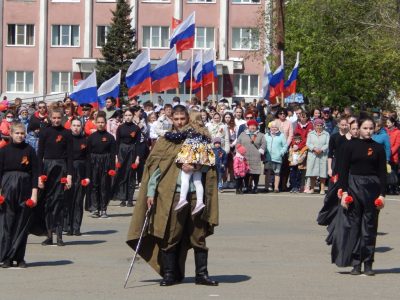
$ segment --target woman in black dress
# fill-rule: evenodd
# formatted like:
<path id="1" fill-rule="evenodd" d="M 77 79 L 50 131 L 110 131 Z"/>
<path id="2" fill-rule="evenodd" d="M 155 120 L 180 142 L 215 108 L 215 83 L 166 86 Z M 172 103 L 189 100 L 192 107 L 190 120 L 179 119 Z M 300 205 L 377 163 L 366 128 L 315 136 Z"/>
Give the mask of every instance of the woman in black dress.
<path id="1" fill-rule="evenodd" d="M 342 189 L 341 203 L 334 221 L 334 228 L 332 244 L 332 262 L 340 267 L 353 266 L 351 273 L 353 275 L 357 275 L 361 274 L 361 264 L 364 263 L 364 274 L 370 276 L 375 274 L 372 268 L 374 257 L 378 223 L 378 218 L 379 210 L 384 207 L 385 200 L 386 176 L 386 159 L 384 147 L 371 139 L 375 126 L 374 121 L 370 118 L 365 118 L 359 121 L 360 139 L 353 139 L 346 144 L 342 154 L 341 175 L 339 178 L 339 188 Z"/>
<path id="2" fill-rule="evenodd" d="M 116 141 L 118 157 L 118 172 L 114 184 L 114 195 L 113 199 L 120 200 L 121 202 L 120 206 L 122 207 L 126 206 L 131 207 L 133 206 L 133 198 L 135 187 L 136 172 L 140 162 L 136 147 L 141 135 L 141 130 L 137 125 L 133 123 L 134 109 L 129 109 L 124 114 L 124 123 L 118 127 L 116 134 Z"/>
<path id="3" fill-rule="evenodd" d="M 83 203 L 87 187 L 89 185 L 90 181 L 86 174 L 87 148 L 87 140 L 83 133 L 83 127 L 80 119 L 74 118 L 71 122 L 71 128 L 73 148 L 73 166 L 72 187 L 66 193 L 66 198 L 68 202 L 66 209 L 65 216 L 64 231 L 69 235 L 81 236 L 80 230 L 82 222 L 83 212 Z"/>
<path id="4" fill-rule="evenodd" d="M 65 191 L 71 187 L 73 170 L 72 147 L 72 136 L 70 131 L 65 129 L 62 125 L 62 118 L 63 114 L 61 110 L 56 108 L 50 112 L 50 118 L 51 126 L 43 128 L 40 132 L 39 137 L 38 159 L 39 165 L 39 182 L 38 187 L 43 190 L 40 194 L 39 201 L 44 207 L 45 220 L 47 231 L 47 239 L 42 242 L 44 246 L 53 244 L 53 233 L 57 233 L 57 245 L 61 247 L 65 245 L 62 239 L 63 215 L 66 204 Z"/>
<path id="5" fill-rule="evenodd" d="M 87 177 L 91 180 L 90 189 L 90 209 L 94 218 L 108 218 L 107 212 L 107 207 L 111 197 L 111 177 L 115 176 L 116 144 L 114 137 L 106 131 L 106 117 L 104 112 L 99 112 L 96 118 L 96 123 L 97 131 L 90 135 L 87 141 L 87 153 L 88 157 L 87 162 Z"/>
<path id="6" fill-rule="evenodd" d="M 25 126 L 21 123 L 13 123 L 11 126 L 11 143 L 0 150 L 0 182 L 1 186 L 0 207 L 0 261 L 3 262 L 2 268 L 10 268 L 16 260 L 17 266 L 22 268 L 27 267 L 24 259 L 32 210 L 31 208 L 36 205 L 37 201 L 38 171 L 37 157 L 34 149 L 25 142 Z"/>

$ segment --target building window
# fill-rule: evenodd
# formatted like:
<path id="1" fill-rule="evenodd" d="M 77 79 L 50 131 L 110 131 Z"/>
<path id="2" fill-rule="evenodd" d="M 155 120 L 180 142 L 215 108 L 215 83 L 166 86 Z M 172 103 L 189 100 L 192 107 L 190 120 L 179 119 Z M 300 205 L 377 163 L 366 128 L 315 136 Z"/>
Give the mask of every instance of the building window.
<path id="1" fill-rule="evenodd" d="M 259 4 L 260 2 L 260 0 L 232 0 L 232 3 L 237 4 Z"/>
<path id="2" fill-rule="evenodd" d="M 195 48 L 214 48 L 214 28 L 212 27 L 196 27 L 195 34 Z"/>
<path id="3" fill-rule="evenodd" d="M 32 93 L 34 92 L 33 81 L 33 72 L 31 71 L 7 71 L 7 92 L 16 93 L 16 92 L 21 93 Z"/>
<path id="4" fill-rule="evenodd" d="M 52 72 L 52 90 L 51 88 L 52 93 L 60 93 L 69 92 L 72 90 L 72 86 L 71 73 L 69 72 Z"/>
<path id="5" fill-rule="evenodd" d="M 232 31 L 232 49 L 235 50 L 257 50 L 259 47 L 259 35 L 257 30 L 253 28 L 233 28 Z"/>
<path id="6" fill-rule="evenodd" d="M 213 0 L 189 0 L 186 2 L 191 3 L 214 3 L 217 1 Z"/>
<path id="7" fill-rule="evenodd" d="M 34 45 L 34 25 L 32 24 L 8 24 L 8 40 L 7 44 L 10 45 L 30 46 Z"/>
<path id="8" fill-rule="evenodd" d="M 161 3 L 159 2 L 164 3 L 162 2 L 166 3 L 170 3 L 172 1 L 170 0 L 142 0 L 142 2 L 148 2 Z"/>
<path id="9" fill-rule="evenodd" d="M 111 26 L 97 26 L 97 41 L 96 46 L 99 47 L 103 47 L 107 42 L 107 34 L 109 33 L 110 27 Z"/>
<path id="10" fill-rule="evenodd" d="M 78 3 L 81 1 L 79 0 L 51 0 L 51 2 L 57 2 L 61 3 L 66 2 L 66 3 L 70 2 L 74 2 Z"/>
<path id="11" fill-rule="evenodd" d="M 52 46 L 71 47 L 79 47 L 79 25 L 52 25 Z"/>
<path id="12" fill-rule="evenodd" d="M 143 47 L 152 48 L 169 48 L 169 27 L 159 26 L 143 26 Z"/>
<path id="13" fill-rule="evenodd" d="M 235 96 L 259 96 L 258 81 L 258 75 L 253 75 L 235 74 L 234 77 L 234 92 Z"/>

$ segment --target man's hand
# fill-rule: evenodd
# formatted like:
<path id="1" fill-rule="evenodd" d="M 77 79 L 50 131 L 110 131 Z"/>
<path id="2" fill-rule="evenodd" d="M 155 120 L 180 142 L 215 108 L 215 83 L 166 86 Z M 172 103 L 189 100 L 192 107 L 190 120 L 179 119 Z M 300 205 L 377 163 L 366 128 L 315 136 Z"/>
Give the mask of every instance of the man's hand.
<path id="1" fill-rule="evenodd" d="M 385 197 L 381 196 L 380 196 L 377 198 L 380 199 L 382 201 L 382 205 L 376 208 L 379 210 L 383 209 L 385 205 Z"/>
<path id="2" fill-rule="evenodd" d="M 332 173 L 333 173 L 332 169 L 328 169 L 328 173 L 329 177 L 332 177 Z"/>
<path id="3" fill-rule="evenodd" d="M 44 183 L 40 177 L 38 179 L 38 188 L 43 189 L 44 189 Z"/>
<path id="4" fill-rule="evenodd" d="M 347 201 L 345 200 L 348 195 L 349 194 L 345 192 L 342 194 L 341 201 L 341 206 L 347 210 L 349 206 L 349 204 L 345 202 Z"/>
<path id="5" fill-rule="evenodd" d="M 72 186 L 72 177 L 71 175 L 67 175 L 67 182 L 65 186 L 66 189 L 70 189 Z"/>
<path id="6" fill-rule="evenodd" d="M 154 198 L 155 197 L 147 197 L 147 205 L 148 209 L 152 206 L 153 206 L 155 201 Z"/>

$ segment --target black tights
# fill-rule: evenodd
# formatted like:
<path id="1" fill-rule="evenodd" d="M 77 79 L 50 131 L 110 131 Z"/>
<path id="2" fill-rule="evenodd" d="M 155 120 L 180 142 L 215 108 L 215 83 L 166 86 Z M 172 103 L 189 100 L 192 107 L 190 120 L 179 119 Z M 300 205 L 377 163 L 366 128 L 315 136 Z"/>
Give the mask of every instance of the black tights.
<path id="1" fill-rule="evenodd" d="M 246 174 L 245 181 L 245 185 L 247 190 L 251 190 L 251 180 L 253 183 L 253 189 L 257 189 L 258 188 L 259 178 L 260 175 L 258 174 Z"/>

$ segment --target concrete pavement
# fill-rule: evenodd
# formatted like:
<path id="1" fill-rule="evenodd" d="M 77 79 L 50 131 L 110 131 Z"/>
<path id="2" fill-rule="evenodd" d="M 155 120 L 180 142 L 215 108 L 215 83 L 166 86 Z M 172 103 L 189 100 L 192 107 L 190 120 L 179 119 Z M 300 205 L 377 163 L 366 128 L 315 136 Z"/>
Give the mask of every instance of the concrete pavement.
<path id="1" fill-rule="evenodd" d="M 65 237 L 66 247 L 41 246 L 42 237 L 30 236 L 26 258 L 28 269 L 0 269 L 1 299 L 209 299 L 399 299 L 400 259 L 400 197 L 389 197 L 386 206 L 380 215 L 380 221 L 375 268 L 378 274 L 374 277 L 348 275 L 350 268 L 340 269 L 330 263 L 330 249 L 325 244 L 326 229 L 317 225 L 315 219 L 323 200 L 322 196 L 284 193 L 278 194 L 236 195 L 231 192 L 220 193 L 220 226 L 216 228 L 215 234 L 208 239 L 209 252 L 209 271 L 211 276 L 221 282 L 219 287 L 195 286 L 193 252 L 189 253 L 186 269 L 186 278 L 183 284 L 170 287 L 159 287 L 159 276 L 141 259 L 136 264 L 127 289 L 123 289 L 123 283 L 133 252 L 126 246 L 125 241 L 132 209 L 118 207 L 118 202 L 112 202 L 109 211 L 110 219 L 92 219 L 85 214 L 82 227 L 83 237 Z"/>

